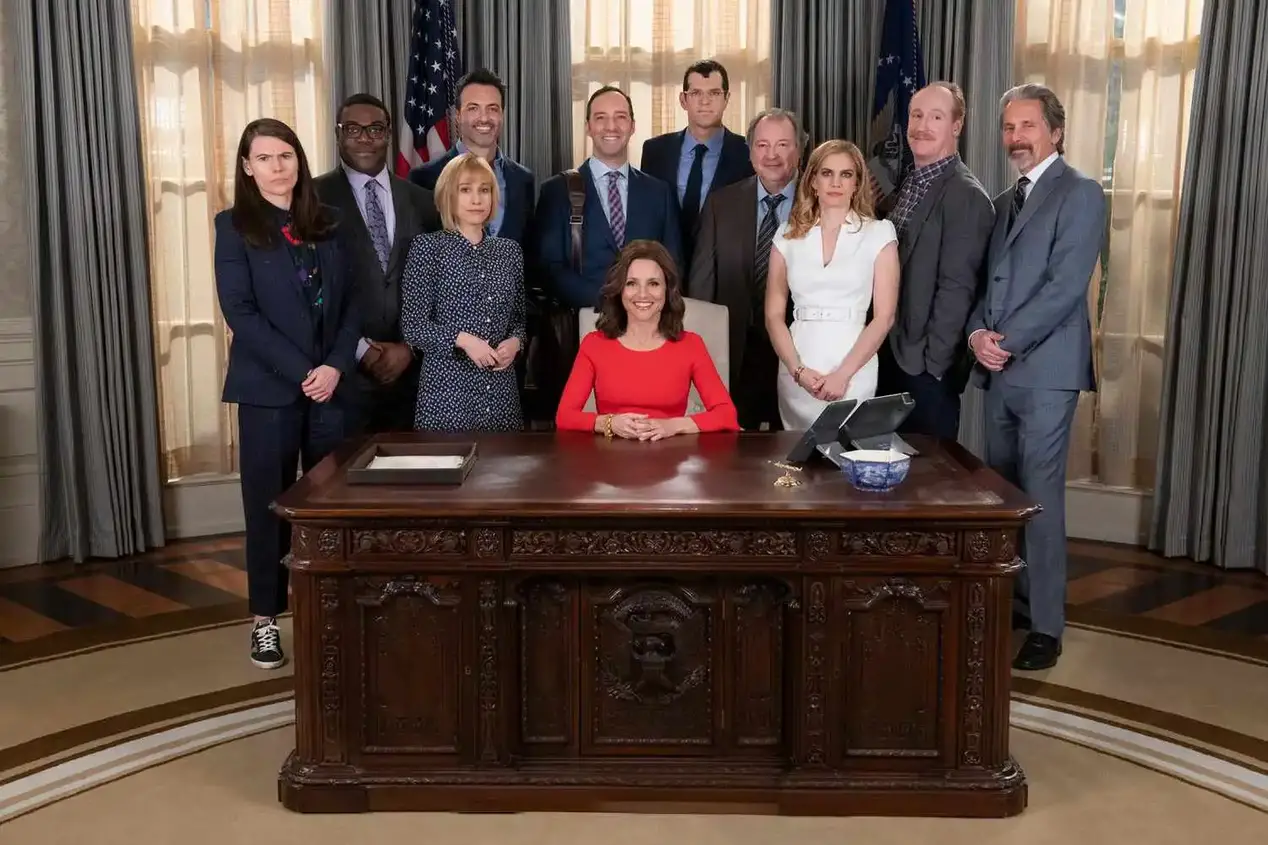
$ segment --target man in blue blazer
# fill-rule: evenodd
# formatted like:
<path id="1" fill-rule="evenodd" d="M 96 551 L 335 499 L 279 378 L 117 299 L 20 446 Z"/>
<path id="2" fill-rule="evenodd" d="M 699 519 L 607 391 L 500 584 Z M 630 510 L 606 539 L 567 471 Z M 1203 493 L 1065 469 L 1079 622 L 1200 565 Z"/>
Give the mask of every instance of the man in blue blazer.
<path id="1" fill-rule="evenodd" d="M 1064 506 L 1067 461 L 1072 424 L 1080 392 L 1095 389 L 1087 288 L 1099 258 L 1105 234 L 1106 210 L 1102 186 L 1063 161 L 1065 110 L 1053 92 L 1040 84 L 1025 84 L 1008 91 L 1001 100 L 1003 144 L 1020 177 L 1016 185 L 995 199 L 996 220 L 985 263 L 986 289 L 967 325 L 968 341 L 976 360 L 972 380 L 986 391 L 987 460 L 991 466 L 1022 489 L 1043 508 L 1024 529 L 1023 556 L 1026 566 L 1018 578 L 1018 595 L 1030 631 L 1014 662 L 1015 669 L 1038 670 L 1054 666 L 1060 654 L 1064 622 L 1067 560 Z"/>
<path id="2" fill-rule="evenodd" d="M 557 175 L 543 183 L 535 217 L 539 260 L 550 291 L 565 305 L 572 308 L 597 307 L 605 275 L 626 243 L 644 238 L 662 243 L 684 272 L 678 219 L 671 186 L 629 165 L 628 147 L 635 128 L 632 104 L 628 96 L 618 88 L 606 86 L 592 94 L 586 106 L 586 130 L 593 143 L 593 153 L 578 170 Z M 572 206 L 569 187 L 570 179 L 580 188 L 584 200 L 580 218 L 576 221 L 581 247 L 574 264 Z"/>
<path id="3" fill-rule="evenodd" d="M 491 71 L 481 68 L 468 73 L 458 81 L 455 91 L 455 108 L 459 140 L 445 156 L 413 169 L 409 175 L 410 181 L 432 192 L 443 168 L 459 154 L 470 151 L 486 159 L 492 167 L 498 183 L 500 202 L 489 224 L 490 235 L 516 240 L 523 248 L 529 240 L 536 189 L 534 174 L 529 169 L 505 156 L 499 147 L 504 119 L 506 87 L 502 80 Z"/>
<path id="4" fill-rule="evenodd" d="M 692 64 L 684 74 L 679 102 L 689 118 L 686 129 L 667 133 L 648 139 L 643 146 L 640 169 L 673 187 L 682 230 L 685 264 L 690 264 L 700 213 L 710 192 L 750 177 L 754 174 L 745 137 L 724 128 L 722 121 L 729 99 L 729 76 L 724 66 L 712 59 Z"/>

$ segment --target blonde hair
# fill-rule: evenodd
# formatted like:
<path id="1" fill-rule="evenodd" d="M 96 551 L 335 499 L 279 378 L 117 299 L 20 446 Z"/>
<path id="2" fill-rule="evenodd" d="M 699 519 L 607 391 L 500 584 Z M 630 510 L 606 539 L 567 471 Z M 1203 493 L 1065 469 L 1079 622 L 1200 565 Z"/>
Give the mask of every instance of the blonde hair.
<path id="1" fill-rule="evenodd" d="M 851 142 L 837 139 L 824 142 L 814 149 L 799 180 L 792 209 L 789 216 L 786 239 L 801 239 L 820 221 L 819 202 L 812 183 L 825 160 L 832 155 L 843 154 L 850 156 L 853 162 L 856 185 L 850 203 L 851 210 L 863 220 L 874 219 L 874 207 L 865 159 L 860 149 Z"/>
<path id="2" fill-rule="evenodd" d="M 443 228 L 450 231 L 456 230 L 458 226 L 457 215 L 458 187 L 464 174 L 475 174 L 490 185 L 492 202 L 486 224 L 496 212 L 500 201 L 497 180 L 492 168 L 484 158 L 472 152 L 465 152 L 454 157 L 443 169 L 436 183 L 435 194 L 436 205 L 440 214 Z"/>

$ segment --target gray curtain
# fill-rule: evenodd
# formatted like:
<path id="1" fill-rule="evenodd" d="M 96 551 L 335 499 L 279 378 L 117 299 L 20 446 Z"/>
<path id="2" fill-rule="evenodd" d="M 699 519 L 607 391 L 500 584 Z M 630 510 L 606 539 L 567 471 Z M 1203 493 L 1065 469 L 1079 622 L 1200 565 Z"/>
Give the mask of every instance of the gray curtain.
<path id="1" fill-rule="evenodd" d="M 405 80 L 408 67 L 412 0 L 326 0 L 327 23 L 325 49 L 332 82 L 330 90 L 331 116 L 337 119 L 337 108 L 347 96 L 356 93 L 369 93 L 383 100 L 395 116 L 400 114 L 404 102 Z"/>
<path id="2" fill-rule="evenodd" d="M 129 5 L 115 0 L 24 0 L 16 4 L 18 87 L 28 185 L 26 203 L 32 214 L 30 253 L 32 257 L 41 494 L 41 560 L 129 555 L 164 543 L 159 440 L 139 119 L 133 70 Z"/>
<path id="3" fill-rule="evenodd" d="M 974 0 L 921 0 L 918 4 L 918 23 L 928 80 L 952 80 L 964 89 L 967 106 L 966 120 L 961 142 L 961 153 L 966 163 L 992 196 L 1007 188 L 1014 177 L 1000 140 L 998 102 L 1007 89 L 1013 85 L 1013 37 L 1016 5 L 1011 2 L 984 3 Z M 959 442 L 979 456 L 985 455 L 985 425 L 982 390 L 969 384 L 963 396 Z"/>
<path id="4" fill-rule="evenodd" d="M 571 37 L 568 0 L 536 0 L 530 3 L 463 0 L 458 5 L 457 23 L 462 41 L 463 56 L 467 69 L 485 67 L 497 73 L 508 86 L 503 142 L 504 153 L 533 171 L 539 184 L 550 176 L 572 166 Z"/>
<path id="5" fill-rule="evenodd" d="M 885 0 L 772 0 L 772 63 L 775 104 L 798 112 L 814 144 L 832 138 L 847 138 L 867 148 L 874 139 L 871 114 Z M 998 100 L 1012 84 L 1014 7 L 1012 2 L 983 3 L 978 0 L 918 0 L 918 24 L 927 79 L 955 81 L 964 89 L 968 108 L 961 150 L 965 161 L 993 196 L 1012 181 L 998 133 Z M 978 455 L 984 454 L 985 433 L 980 390 L 969 386 L 964 397 L 959 441 Z"/>
<path id="6" fill-rule="evenodd" d="M 1268 289 L 1268 266 L 1263 245 L 1268 239 L 1268 168 L 1263 167 L 1263 127 L 1268 125 L 1268 0 L 1205 3 L 1199 63 L 1194 91 L 1176 248 L 1167 338 L 1150 548 L 1171 556 L 1183 556 L 1229 568 L 1255 568 L 1268 573 Z"/>
<path id="7" fill-rule="evenodd" d="M 774 105 L 796 111 L 810 137 L 811 146 L 836 137 L 851 140 L 866 149 L 871 131 L 871 112 L 884 0 L 771 0 L 771 46 Z"/>

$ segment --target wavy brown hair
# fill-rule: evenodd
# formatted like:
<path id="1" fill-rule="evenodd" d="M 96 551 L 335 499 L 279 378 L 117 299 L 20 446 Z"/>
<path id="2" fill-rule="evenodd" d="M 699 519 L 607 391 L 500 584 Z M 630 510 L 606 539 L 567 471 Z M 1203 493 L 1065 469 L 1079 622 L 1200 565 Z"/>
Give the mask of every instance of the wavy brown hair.
<path id="1" fill-rule="evenodd" d="M 843 154 L 851 157 L 855 171 L 856 186 L 850 202 L 851 210 L 864 220 L 875 218 L 874 206 L 865 158 L 858 146 L 848 141 L 837 139 L 824 142 L 814 149 L 799 180 L 793 206 L 789 216 L 786 237 L 790 239 L 802 239 L 820 219 L 819 202 L 812 185 L 814 179 L 826 159 L 832 155 Z"/>
<path id="2" fill-rule="evenodd" d="M 663 245 L 653 240 L 634 240 L 625 246 L 608 272 L 600 296 L 599 317 L 595 328 L 612 340 L 624 335 L 628 325 L 628 315 L 622 301 L 622 295 L 632 264 L 641 259 L 653 261 L 660 267 L 665 283 L 665 302 L 659 317 L 658 331 L 668 341 L 679 341 L 684 329 L 685 304 L 681 291 L 681 285 L 675 261 Z"/>

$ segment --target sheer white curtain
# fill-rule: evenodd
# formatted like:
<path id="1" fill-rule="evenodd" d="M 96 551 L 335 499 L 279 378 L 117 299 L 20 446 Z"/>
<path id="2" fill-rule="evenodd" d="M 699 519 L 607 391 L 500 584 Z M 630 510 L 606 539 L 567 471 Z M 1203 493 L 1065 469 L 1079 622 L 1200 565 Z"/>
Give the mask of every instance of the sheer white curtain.
<path id="1" fill-rule="evenodd" d="M 1070 478 L 1141 490 L 1153 488 L 1161 389 L 1162 357 L 1182 177 L 1203 0 L 1020 0 L 1017 7 L 1016 58 L 1018 80 L 1044 82 L 1063 100 L 1067 113 L 1066 158 L 1084 173 L 1102 179 L 1110 209 L 1107 247 L 1101 268 L 1089 285 L 1099 389 L 1081 399 L 1070 457 Z"/>
<path id="2" fill-rule="evenodd" d="M 771 104 L 770 29 L 770 0 L 571 0 L 573 91 L 574 163 L 579 163 L 589 154 L 590 142 L 583 130 L 586 101 L 593 91 L 607 84 L 617 85 L 632 97 L 636 128 L 630 147 L 632 161 L 637 165 L 644 140 L 685 126 L 685 115 L 678 102 L 684 71 L 694 61 L 712 58 L 722 63 L 728 71 L 731 96 L 724 120 L 729 129 L 743 134 L 751 117 Z"/>
<path id="3" fill-rule="evenodd" d="M 245 124 L 258 117 L 275 117 L 294 127 L 316 173 L 333 161 L 333 133 L 323 57 L 324 0 L 131 0 L 134 25 L 135 59 L 145 158 L 163 450 L 167 480 L 237 472 L 234 409 L 219 402 L 229 338 L 215 298 L 212 217 L 231 203 L 237 142 Z"/>

